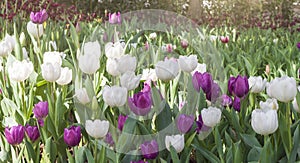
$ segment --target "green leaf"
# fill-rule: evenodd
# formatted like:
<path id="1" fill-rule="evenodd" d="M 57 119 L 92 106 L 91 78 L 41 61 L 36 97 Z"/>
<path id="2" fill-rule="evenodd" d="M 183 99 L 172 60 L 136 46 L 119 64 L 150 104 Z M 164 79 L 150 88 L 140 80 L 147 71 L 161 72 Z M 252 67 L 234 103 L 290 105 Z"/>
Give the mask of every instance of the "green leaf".
<path id="1" fill-rule="evenodd" d="M 240 143 L 241 145 L 241 141 L 237 141 L 239 142 L 233 144 L 233 149 L 232 147 L 233 153 L 233 162 L 236 163 L 241 163 L 243 160 L 243 154 L 241 150 Z"/>
<path id="2" fill-rule="evenodd" d="M 49 154 L 49 159 L 50 157 L 51 162 L 54 162 L 57 155 L 57 148 L 55 144 L 52 139 L 52 137 L 50 137 L 46 140 L 45 147 L 46 153 Z"/>
<path id="3" fill-rule="evenodd" d="M 185 144 L 185 147 L 188 147 L 186 148 L 190 147 L 191 144 L 194 139 L 195 135 L 196 137 L 197 132 L 194 132 L 187 140 Z"/>
<path id="4" fill-rule="evenodd" d="M 87 148 L 86 147 L 84 151 L 88 162 L 95 162 L 94 158 L 91 152 L 88 148 Z"/>
<path id="5" fill-rule="evenodd" d="M 193 147 L 202 154 L 205 158 L 211 162 L 220 162 L 220 161 L 216 155 L 215 155 L 211 152 L 205 148 L 203 148 L 195 144 L 192 144 Z"/>
<path id="6" fill-rule="evenodd" d="M 254 161 L 258 162 L 259 160 L 259 159 L 262 149 L 263 148 L 254 146 L 249 152 L 247 157 L 247 161 L 249 162 Z"/>
<path id="7" fill-rule="evenodd" d="M 84 147 L 78 147 L 75 151 L 75 162 L 84 162 L 85 160 L 85 156 Z"/>
<path id="8" fill-rule="evenodd" d="M 71 163 L 75 163 L 74 156 L 69 152 L 71 151 L 67 151 L 68 162 Z M 52 160 L 51 162 L 53 162 Z"/>
<path id="9" fill-rule="evenodd" d="M 177 163 L 181 162 L 179 160 L 179 158 L 175 149 L 173 146 L 170 146 L 170 150 L 171 156 L 173 162 Z"/>
<path id="10" fill-rule="evenodd" d="M 106 152 L 105 153 L 106 149 L 102 144 L 102 147 L 100 153 L 100 158 L 99 156 L 100 160 L 99 162 L 105 162 L 106 158 L 106 154 L 105 156 Z"/>
<path id="11" fill-rule="evenodd" d="M 288 161 L 292 162 L 296 162 L 296 158 L 297 154 L 298 153 L 298 158 L 299 157 L 300 157 L 299 153 L 297 152 L 299 151 L 300 147 L 300 133 L 299 124 L 294 132 L 293 139 L 293 148 L 290 156 L 290 160 Z"/>
<path id="12" fill-rule="evenodd" d="M 28 154 L 29 158 L 33 159 L 31 160 L 36 160 L 36 154 L 34 150 L 32 145 L 34 144 L 30 143 L 26 140 L 25 139 L 26 150 Z"/>
<path id="13" fill-rule="evenodd" d="M 254 147 L 261 147 L 261 145 L 256 138 L 255 135 L 242 134 L 241 132 L 240 136 L 241 136 L 243 141 L 248 145 L 253 148 Z"/>
<path id="14" fill-rule="evenodd" d="M 268 136 L 267 140 L 265 137 L 265 143 L 262 149 L 259 160 L 261 162 L 272 162 L 271 157 L 272 159 L 273 154 L 272 154 L 273 152 L 271 148 L 272 148 L 270 144 L 270 139 Z"/>
<path id="15" fill-rule="evenodd" d="M 171 124 L 172 124 L 172 113 L 170 109 L 168 104 L 166 104 L 165 108 L 158 114 L 155 120 L 155 124 L 157 131 L 160 131 L 164 129 Z"/>
<path id="16" fill-rule="evenodd" d="M 222 142 L 219 131 L 218 127 L 219 126 L 215 127 L 214 132 L 214 137 L 216 144 L 217 149 L 219 156 L 219 157 L 222 161 L 220 162 L 224 162 L 224 160 L 223 147 Z"/>

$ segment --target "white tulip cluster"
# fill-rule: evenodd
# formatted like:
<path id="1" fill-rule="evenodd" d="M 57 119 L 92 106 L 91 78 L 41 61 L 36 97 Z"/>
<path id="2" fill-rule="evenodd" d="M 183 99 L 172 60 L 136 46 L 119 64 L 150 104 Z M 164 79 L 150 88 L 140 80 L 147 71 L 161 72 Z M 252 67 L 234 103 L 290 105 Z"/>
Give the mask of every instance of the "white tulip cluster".
<path id="1" fill-rule="evenodd" d="M 69 84 L 72 80 L 72 70 L 67 67 L 61 67 L 62 63 L 62 59 L 61 57 L 63 54 L 59 52 L 53 51 L 55 52 L 45 52 L 43 58 L 43 64 L 41 65 L 42 75 L 45 80 L 51 82 L 56 82 L 60 85 L 65 85 Z"/>

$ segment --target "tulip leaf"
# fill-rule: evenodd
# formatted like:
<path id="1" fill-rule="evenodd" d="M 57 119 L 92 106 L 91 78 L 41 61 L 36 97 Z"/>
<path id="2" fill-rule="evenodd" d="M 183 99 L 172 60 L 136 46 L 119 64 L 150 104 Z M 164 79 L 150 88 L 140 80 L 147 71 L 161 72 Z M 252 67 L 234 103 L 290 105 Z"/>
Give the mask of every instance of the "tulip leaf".
<path id="1" fill-rule="evenodd" d="M 243 162 L 243 151 L 241 151 L 241 146 L 240 148 L 241 142 L 242 141 L 238 141 L 238 142 L 233 144 L 233 149 L 232 147 L 233 153 L 233 162 L 235 163 L 239 163 Z"/>
<path id="2" fill-rule="evenodd" d="M 299 153 L 300 145 L 299 146 L 300 142 L 300 133 L 299 124 L 294 132 L 293 139 L 293 148 L 290 156 L 290 160 L 288 161 L 292 162 L 296 162 L 296 157 L 298 152 L 298 158 L 299 157 L 300 157 Z"/>
<path id="3" fill-rule="evenodd" d="M 103 144 L 100 152 L 100 157 L 97 157 L 100 159 L 99 162 L 105 162 L 106 158 L 106 146 L 105 148 Z M 97 159 L 97 161 L 98 161 L 98 160 Z"/>
<path id="4" fill-rule="evenodd" d="M 26 140 L 25 139 L 26 150 L 28 154 L 29 158 L 33 159 L 31 160 L 36 160 L 36 156 L 37 156 L 35 152 L 34 153 L 33 145 L 34 144 L 30 143 Z"/>
<path id="5" fill-rule="evenodd" d="M 214 137 L 216 144 L 217 149 L 219 156 L 219 157 L 221 160 L 221 162 L 224 162 L 224 160 L 223 147 L 222 142 L 219 131 L 219 127 L 217 125 L 214 130 Z"/>
<path id="6" fill-rule="evenodd" d="M 75 162 L 84 162 L 85 160 L 85 156 L 84 147 L 77 147 L 79 148 L 75 148 Z"/>
<path id="7" fill-rule="evenodd" d="M 210 161 L 208 162 L 220 162 L 220 161 L 217 156 L 216 156 L 211 152 L 205 148 L 203 148 L 195 144 L 192 144 L 193 147 L 198 151 L 208 160 Z"/>
<path id="8" fill-rule="evenodd" d="M 49 159 L 50 157 L 51 162 L 54 162 L 57 155 L 57 148 L 53 140 L 52 141 L 52 137 L 50 137 L 46 140 L 45 147 L 46 153 L 49 154 Z M 73 160 L 73 155 L 72 158 Z"/>
<path id="9" fill-rule="evenodd" d="M 91 152 L 88 148 L 84 147 L 85 157 L 86 155 L 87 161 L 88 162 L 95 162 L 94 158 Z"/>
<path id="10" fill-rule="evenodd" d="M 196 137 L 197 132 L 194 132 L 187 140 L 185 144 L 185 147 L 190 147 L 191 144 L 194 139 L 195 135 Z"/>
<path id="11" fill-rule="evenodd" d="M 74 156 L 70 153 L 71 152 L 67 150 L 67 154 L 68 160 L 69 163 L 75 163 Z M 51 162 L 55 162 L 53 161 L 51 160 Z"/>
<path id="12" fill-rule="evenodd" d="M 271 160 L 273 155 L 272 147 L 270 143 L 270 138 L 268 137 L 266 138 L 265 136 L 265 140 L 264 145 L 260 154 L 259 162 L 275 162 Z"/>
<path id="13" fill-rule="evenodd" d="M 173 162 L 178 163 L 180 162 L 179 158 L 175 149 L 171 144 L 170 149 L 171 157 Z"/>
<path id="14" fill-rule="evenodd" d="M 242 134 L 242 132 L 240 135 L 243 141 L 248 145 L 253 148 L 256 147 L 261 147 L 261 145 L 256 138 L 255 135 Z"/>
<path id="15" fill-rule="evenodd" d="M 155 122 L 155 124 L 157 131 L 160 131 L 164 129 L 171 124 L 172 124 L 172 113 L 170 109 L 168 104 L 166 104 L 164 109 L 157 115 Z"/>
<path id="16" fill-rule="evenodd" d="M 249 162 L 254 161 L 258 162 L 259 160 L 260 154 L 262 150 L 262 148 L 260 147 L 254 146 L 249 152 L 247 157 L 247 161 Z"/>

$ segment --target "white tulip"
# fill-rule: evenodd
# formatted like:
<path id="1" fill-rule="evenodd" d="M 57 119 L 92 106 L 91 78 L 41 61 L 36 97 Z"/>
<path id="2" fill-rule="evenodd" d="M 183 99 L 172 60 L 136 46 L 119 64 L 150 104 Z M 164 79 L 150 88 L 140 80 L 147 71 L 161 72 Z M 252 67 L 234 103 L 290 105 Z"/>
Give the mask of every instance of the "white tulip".
<path id="1" fill-rule="evenodd" d="M 117 60 L 118 62 L 118 71 L 122 74 L 128 71 L 135 71 L 137 62 L 135 57 L 129 56 L 130 55 L 125 55 L 123 56 Z"/>
<path id="2" fill-rule="evenodd" d="M 106 70 L 109 74 L 113 76 L 117 76 L 121 74 L 118 70 L 118 63 L 117 59 L 112 58 L 108 58 L 106 62 Z"/>
<path id="3" fill-rule="evenodd" d="M 25 47 L 22 48 L 23 59 L 27 59 L 28 57 L 28 53 Z"/>
<path id="4" fill-rule="evenodd" d="M 190 73 L 191 72 L 196 69 L 196 68 L 198 64 L 197 56 L 195 55 L 191 55 L 189 56 L 179 56 L 178 63 L 180 67 L 180 68 L 182 71 Z"/>
<path id="5" fill-rule="evenodd" d="M 62 60 L 61 55 L 63 55 L 59 52 L 53 51 L 55 52 L 45 52 L 43 56 L 43 63 L 49 63 L 53 64 L 58 63 L 61 67 L 62 63 Z"/>
<path id="6" fill-rule="evenodd" d="M 211 107 L 210 105 L 210 107 L 202 109 L 201 112 L 202 119 L 204 124 L 209 127 L 213 127 L 217 125 L 220 122 L 221 118 L 221 114 L 222 114 L 221 110 L 215 107 Z"/>
<path id="7" fill-rule="evenodd" d="M 103 99 L 106 104 L 112 107 L 117 106 L 117 107 L 122 106 L 126 103 L 127 99 L 127 89 L 123 87 L 116 86 L 108 87 L 110 86 L 105 86 L 103 90 Z"/>
<path id="8" fill-rule="evenodd" d="M 217 40 L 218 38 L 218 36 L 212 35 L 209 36 L 209 37 L 212 42 Z"/>
<path id="9" fill-rule="evenodd" d="M 178 75 L 179 71 L 179 66 L 177 62 L 173 60 L 169 59 L 164 60 L 166 61 L 159 61 L 155 66 L 155 68 L 156 76 L 160 79 L 164 81 L 168 81 L 173 79 Z"/>
<path id="10" fill-rule="evenodd" d="M 165 143 L 166 147 L 170 152 L 170 147 L 173 146 L 177 153 L 181 152 L 184 148 L 184 135 L 173 135 L 169 136 L 166 136 L 165 139 Z"/>
<path id="11" fill-rule="evenodd" d="M 26 80 L 30 75 L 33 71 L 33 66 L 32 62 L 25 60 L 21 61 L 15 60 L 12 64 L 12 65 L 8 67 L 8 71 L 10 79 L 14 81 L 19 82 Z"/>
<path id="12" fill-rule="evenodd" d="M 56 82 L 60 85 L 65 85 L 69 84 L 72 80 L 72 70 L 67 67 L 63 67 L 65 68 L 61 68 L 61 73 L 59 79 L 56 80 Z"/>
<path id="13" fill-rule="evenodd" d="M 202 73 L 206 72 L 206 64 L 203 63 L 203 64 L 198 63 L 196 69 L 190 73 L 192 74 L 193 76 L 195 72 L 198 72 Z"/>
<path id="14" fill-rule="evenodd" d="M 84 55 L 95 55 L 100 58 L 101 54 L 101 49 L 100 45 L 98 41 L 94 41 L 96 42 L 88 42 L 84 44 Z"/>
<path id="15" fill-rule="evenodd" d="M 54 82 L 58 79 L 59 79 L 61 72 L 61 68 L 59 64 L 57 63 L 51 64 L 53 63 L 46 62 L 48 63 L 44 63 L 41 65 L 42 75 L 45 80 L 50 82 Z"/>
<path id="16" fill-rule="evenodd" d="M 154 81 L 158 81 L 156 80 L 158 79 L 155 72 L 155 69 L 143 69 L 142 74 L 141 80 L 149 81 L 148 80 Z"/>
<path id="17" fill-rule="evenodd" d="M 127 88 L 127 90 L 133 90 L 138 87 L 139 83 L 140 83 L 141 75 L 137 75 L 137 77 L 134 72 L 130 71 L 128 71 L 122 75 L 120 79 L 121 83 L 121 86 Z"/>
<path id="18" fill-rule="evenodd" d="M 85 104 L 89 103 L 90 101 L 90 99 L 87 92 L 86 88 L 83 88 L 75 90 L 75 96 L 78 100 L 80 103 Z"/>
<path id="19" fill-rule="evenodd" d="M 14 48 L 16 43 L 16 42 L 14 37 L 7 34 L 4 39 L 4 40 L 8 45 L 10 49 L 11 52 Z"/>
<path id="20" fill-rule="evenodd" d="M 114 42 L 116 43 L 108 42 L 105 46 L 105 53 L 108 59 L 109 58 L 120 58 L 123 54 L 124 48 L 120 42 Z"/>
<path id="21" fill-rule="evenodd" d="M 277 111 L 272 109 L 266 109 L 268 110 L 262 109 L 256 109 L 252 112 L 251 125 L 252 127 L 255 132 L 262 135 L 268 135 L 273 133 L 277 130 L 278 126 L 278 120 Z"/>
<path id="22" fill-rule="evenodd" d="M 29 21 L 27 24 L 27 29 L 28 33 L 32 35 L 33 37 L 37 38 L 43 35 L 44 31 L 43 26 L 43 24 L 34 24 L 33 22 Z"/>
<path id="23" fill-rule="evenodd" d="M 0 44 L 0 57 L 5 57 L 10 53 L 13 51 L 10 49 L 10 45 L 6 42 L 5 41 L 1 41 Z"/>
<path id="24" fill-rule="evenodd" d="M 277 77 L 271 81 L 268 87 L 267 88 L 267 93 L 270 97 L 275 98 L 279 101 L 284 102 L 288 102 L 294 99 L 297 93 L 296 81 L 293 77 L 283 76 L 284 77 L 277 78 Z"/>
<path id="25" fill-rule="evenodd" d="M 262 101 L 261 100 L 259 104 L 261 109 L 269 109 L 278 110 L 278 105 L 277 100 L 273 98 L 274 99 L 268 99 L 264 102 Z"/>
<path id="26" fill-rule="evenodd" d="M 86 120 L 85 127 L 87 133 L 92 137 L 97 139 L 105 137 L 108 132 L 109 128 L 109 121 L 105 121 L 105 120 L 102 121 L 98 119 L 97 119 L 93 121 L 91 120 Z"/>
<path id="27" fill-rule="evenodd" d="M 100 67 L 100 58 L 96 55 L 81 55 L 81 57 L 80 55 L 78 59 L 79 61 L 79 67 L 81 70 L 83 72 L 87 74 L 94 74 Z"/>
<path id="28" fill-rule="evenodd" d="M 258 93 L 262 92 L 265 88 L 267 81 L 266 79 L 263 80 L 261 76 L 250 76 L 248 80 L 249 84 L 250 92 L 254 93 Z"/>
<path id="29" fill-rule="evenodd" d="M 294 100 L 292 102 L 293 108 L 296 112 L 300 113 L 300 111 L 296 98 L 294 98 Z"/>
<path id="30" fill-rule="evenodd" d="M 152 39 L 156 39 L 157 38 L 157 34 L 154 32 L 152 33 L 150 33 L 149 38 Z"/>

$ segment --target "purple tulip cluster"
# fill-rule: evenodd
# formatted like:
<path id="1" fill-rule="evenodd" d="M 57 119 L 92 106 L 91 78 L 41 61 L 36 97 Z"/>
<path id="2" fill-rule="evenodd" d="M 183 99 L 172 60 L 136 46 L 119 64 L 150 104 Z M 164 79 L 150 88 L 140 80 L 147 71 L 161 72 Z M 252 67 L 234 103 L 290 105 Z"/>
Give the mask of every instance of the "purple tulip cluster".
<path id="1" fill-rule="evenodd" d="M 202 73 L 201 73 L 197 71 L 197 72 L 194 73 L 192 80 L 193 85 L 196 91 L 200 91 L 201 88 L 206 95 L 206 99 L 210 101 L 215 102 L 220 95 L 220 88 L 218 84 L 213 81 L 211 74 L 206 72 Z"/>
<path id="2" fill-rule="evenodd" d="M 33 126 L 27 125 L 25 127 L 21 125 L 17 125 L 19 126 L 6 127 L 4 133 L 6 139 L 9 144 L 13 145 L 17 145 L 21 143 L 22 143 L 23 139 L 24 139 L 25 133 L 26 133 L 29 139 L 33 142 L 37 140 L 40 136 L 39 130 L 37 126 Z"/>
<path id="3" fill-rule="evenodd" d="M 236 77 L 230 77 L 229 81 L 228 82 L 228 89 L 229 95 L 233 96 L 234 98 L 234 100 L 229 96 L 225 94 L 221 96 L 221 102 L 222 106 L 227 107 L 232 107 L 237 111 L 239 112 L 241 108 L 240 109 L 241 101 L 248 93 L 249 91 L 249 87 L 248 78 L 245 76 L 243 77 L 239 75 Z"/>

